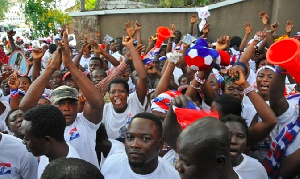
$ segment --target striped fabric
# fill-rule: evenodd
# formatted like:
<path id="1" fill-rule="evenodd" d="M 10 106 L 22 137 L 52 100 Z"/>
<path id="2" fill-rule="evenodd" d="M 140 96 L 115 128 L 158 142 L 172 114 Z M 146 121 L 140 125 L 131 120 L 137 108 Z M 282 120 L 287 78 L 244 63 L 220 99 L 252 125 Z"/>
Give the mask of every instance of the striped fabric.
<path id="1" fill-rule="evenodd" d="M 281 169 L 281 163 L 288 147 L 293 141 L 300 130 L 300 116 L 296 121 L 292 122 L 285 126 L 277 137 L 276 136 L 275 142 L 272 142 L 272 144 L 268 153 L 267 157 L 264 159 L 263 164 L 267 171 L 268 175 L 270 179 L 275 179 L 279 177 L 280 167 Z"/>

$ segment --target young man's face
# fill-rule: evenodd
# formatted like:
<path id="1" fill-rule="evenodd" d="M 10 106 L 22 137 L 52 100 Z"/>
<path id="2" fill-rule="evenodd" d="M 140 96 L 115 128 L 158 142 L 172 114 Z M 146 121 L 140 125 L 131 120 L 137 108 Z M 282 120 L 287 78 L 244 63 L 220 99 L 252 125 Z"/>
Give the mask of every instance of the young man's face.
<path id="1" fill-rule="evenodd" d="M 228 127 L 231 134 L 230 154 L 230 155 L 233 166 L 234 166 L 242 161 L 241 155 L 243 152 L 245 148 L 247 143 L 247 139 L 245 131 L 242 126 L 241 123 L 231 121 L 233 122 L 227 122 L 224 124 Z"/>
<path id="2" fill-rule="evenodd" d="M 92 82 L 95 84 L 97 84 L 106 77 L 105 71 L 103 70 L 96 70 L 92 72 Z"/>
<path id="3" fill-rule="evenodd" d="M 51 77 L 50 81 L 51 83 L 52 89 L 55 89 L 63 84 L 62 76 L 61 72 L 57 71 L 55 71 Z"/>
<path id="4" fill-rule="evenodd" d="M 45 140 L 42 138 L 36 138 L 33 134 L 31 128 L 31 121 L 27 121 L 23 120 L 22 123 L 21 128 L 22 126 L 22 132 L 24 135 L 23 144 L 26 145 L 27 150 L 33 154 L 34 156 L 38 156 L 45 155 L 46 153 L 47 148 L 45 144 Z"/>
<path id="5" fill-rule="evenodd" d="M 103 68 L 100 61 L 98 60 L 90 60 L 89 64 L 90 72 L 92 72 L 96 69 L 102 69 Z"/>
<path id="6" fill-rule="evenodd" d="M 74 99 L 63 99 L 53 104 L 57 107 L 58 107 L 65 117 L 66 121 L 66 125 L 68 126 L 72 124 L 75 120 L 77 116 L 78 108 L 78 101 Z"/>
<path id="7" fill-rule="evenodd" d="M 125 147 L 126 153 L 128 157 L 130 166 L 133 167 L 141 167 L 147 165 L 151 166 L 155 164 L 157 164 L 156 163 L 158 159 L 159 150 L 162 149 L 163 143 L 163 139 L 159 137 L 157 128 L 154 122 L 148 119 L 140 118 L 134 118 L 131 122 L 129 126 L 126 134 L 125 143 Z"/>
<path id="8" fill-rule="evenodd" d="M 200 152 L 194 151 L 198 149 L 194 149 L 192 145 L 185 145 L 184 141 L 182 141 L 178 140 L 177 145 L 177 151 L 179 156 L 179 160 L 175 163 L 175 167 L 177 171 L 178 171 L 181 178 L 182 179 L 203 179 L 210 178 L 209 175 L 212 172 L 217 172 L 212 170 L 212 162 L 207 160 L 201 155 L 202 156 L 198 155 L 195 154 Z"/>
<path id="9" fill-rule="evenodd" d="M 237 85 L 232 82 L 229 82 L 231 83 L 225 85 L 225 92 L 223 93 L 227 94 L 231 94 L 233 95 L 242 101 L 244 96 L 244 93 L 242 88 L 240 87 L 242 86 Z"/>

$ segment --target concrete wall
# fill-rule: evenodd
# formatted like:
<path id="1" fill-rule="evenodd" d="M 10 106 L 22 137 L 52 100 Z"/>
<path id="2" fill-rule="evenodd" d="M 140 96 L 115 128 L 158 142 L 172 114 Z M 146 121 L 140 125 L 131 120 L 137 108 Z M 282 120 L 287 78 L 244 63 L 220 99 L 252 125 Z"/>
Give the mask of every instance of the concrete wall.
<path id="1" fill-rule="evenodd" d="M 282 35 L 285 31 L 285 25 L 287 20 L 292 20 L 294 25 L 293 35 L 298 31 L 300 31 L 300 21 L 299 14 L 300 0 L 294 0 L 284 1 L 282 0 L 229 0 L 216 4 L 210 5 L 209 8 L 211 15 L 208 19 L 210 26 L 209 38 L 214 42 L 219 37 L 224 35 L 237 36 L 243 37 L 244 33 L 243 26 L 244 22 L 249 22 L 253 27 L 252 36 L 257 31 L 265 29 L 259 17 L 258 18 L 258 13 L 263 10 L 268 13 L 272 23 L 277 22 L 278 21 L 280 25 L 277 31 L 277 34 Z M 174 23 L 177 30 L 180 30 L 183 34 L 189 32 L 190 16 L 196 12 L 195 8 L 164 8 L 166 9 L 157 8 L 155 9 L 133 9 L 115 10 L 97 11 L 73 13 L 69 14 L 74 17 L 76 34 L 80 34 L 78 37 L 78 41 L 83 39 L 81 38 L 85 36 L 93 36 L 93 31 L 100 29 L 102 40 L 107 33 L 114 38 L 119 36 L 126 35 L 125 31 L 123 30 L 124 24 L 127 20 L 134 21 L 136 20 L 142 24 L 142 35 L 143 43 L 147 44 L 148 37 L 154 34 L 158 26 L 168 26 L 172 23 Z M 197 31 L 197 27 L 195 23 L 194 30 L 194 35 Z"/>

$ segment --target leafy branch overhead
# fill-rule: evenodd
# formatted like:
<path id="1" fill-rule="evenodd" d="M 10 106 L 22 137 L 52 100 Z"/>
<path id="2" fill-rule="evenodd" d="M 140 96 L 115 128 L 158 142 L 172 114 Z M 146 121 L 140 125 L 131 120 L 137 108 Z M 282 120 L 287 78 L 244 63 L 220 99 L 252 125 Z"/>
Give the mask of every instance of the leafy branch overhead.
<path id="1" fill-rule="evenodd" d="M 64 24 L 68 24 L 72 18 L 65 13 L 57 9 L 56 4 L 58 3 L 54 0 L 28 0 L 25 5 L 25 12 L 24 12 L 26 19 L 26 23 L 31 23 L 33 28 L 34 28 L 36 33 L 33 35 L 38 36 L 47 36 L 52 33 L 55 33 L 57 25 L 61 26 Z"/>

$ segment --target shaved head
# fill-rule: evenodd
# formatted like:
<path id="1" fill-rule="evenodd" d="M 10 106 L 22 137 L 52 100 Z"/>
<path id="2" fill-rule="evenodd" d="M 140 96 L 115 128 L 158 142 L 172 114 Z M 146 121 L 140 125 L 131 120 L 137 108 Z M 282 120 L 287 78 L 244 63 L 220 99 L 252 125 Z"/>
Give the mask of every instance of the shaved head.
<path id="1" fill-rule="evenodd" d="M 177 141 L 177 151 L 179 155 L 179 161 L 176 167 L 180 174 L 181 178 L 186 179 L 191 179 L 224 178 L 229 178 L 224 176 L 228 175 L 228 172 L 232 171 L 232 167 L 230 161 L 229 153 L 230 141 L 231 139 L 229 130 L 224 123 L 213 117 L 205 117 L 198 120 L 183 130 L 179 137 Z M 186 162 L 189 165 L 185 165 Z"/>

